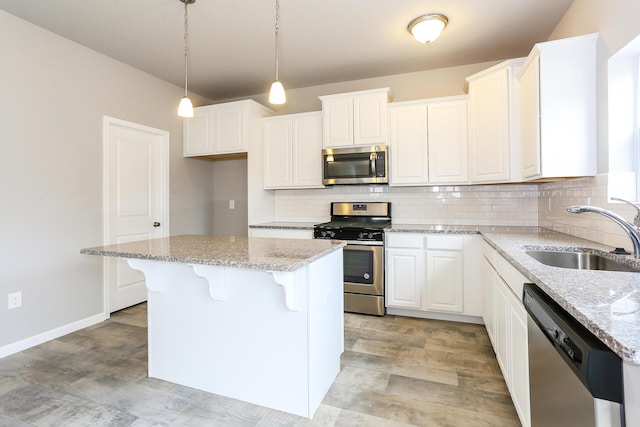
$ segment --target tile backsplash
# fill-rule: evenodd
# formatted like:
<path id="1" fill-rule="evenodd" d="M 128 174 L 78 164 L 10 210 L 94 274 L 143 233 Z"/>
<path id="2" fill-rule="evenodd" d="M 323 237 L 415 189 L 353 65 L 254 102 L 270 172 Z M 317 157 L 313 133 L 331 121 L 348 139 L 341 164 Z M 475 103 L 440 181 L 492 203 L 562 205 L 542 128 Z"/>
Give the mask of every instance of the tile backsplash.
<path id="1" fill-rule="evenodd" d="M 630 241 L 624 230 L 613 221 L 601 215 L 590 213 L 577 215 L 566 212 L 568 206 L 579 204 L 597 206 L 614 212 L 631 222 L 637 212 L 631 206 L 618 202 L 608 203 L 608 193 L 613 196 L 618 196 L 609 189 L 608 175 L 604 174 L 593 177 L 588 177 L 547 183 L 539 185 L 539 193 L 538 216 L 539 226 L 592 241 L 615 247 L 625 247 L 629 252 L 633 249 Z"/>
<path id="2" fill-rule="evenodd" d="M 336 186 L 324 189 L 306 190 L 276 190 L 275 203 L 275 215 L 277 221 L 325 221 L 329 219 L 331 202 L 351 201 L 355 202 L 388 201 L 392 202 L 392 215 L 394 223 L 403 224 L 489 225 L 538 225 L 538 186 L 530 184 L 522 185 L 433 186 L 429 187 L 353 186 Z"/>
<path id="3" fill-rule="evenodd" d="M 616 223 L 600 215 L 594 214 L 575 215 L 565 211 L 568 206 L 576 204 L 588 204 L 611 210 L 631 221 L 636 213 L 632 207 L 622 203 L 608 203 L 608 175 L 579 178 L 539 184 L 516 184 L 494 185 L 407 187 L 375 186 L 337 186 L 320 189 L 298 190 L 276 190 L 275 195 L 275 221 L 321 222 L 330 219 L 330 202 L 350 202 L 391 201 L 393 223 L 402 224 L 487 225 L 524 226 L 538 226 L 611 246 L 632 249 L 627 235 Z"/>

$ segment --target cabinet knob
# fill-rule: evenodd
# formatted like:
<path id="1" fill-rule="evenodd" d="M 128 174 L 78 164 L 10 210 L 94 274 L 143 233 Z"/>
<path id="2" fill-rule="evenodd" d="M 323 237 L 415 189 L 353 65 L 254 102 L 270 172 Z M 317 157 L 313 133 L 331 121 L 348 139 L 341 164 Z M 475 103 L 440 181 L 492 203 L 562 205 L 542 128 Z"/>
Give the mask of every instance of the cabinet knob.
<path id="1" fill-rule="evenodd" d="M 153 227 L 157 227 L 156 228 L 160 226 L 161 225 L 160 222 L 154 221 L 153 223 Z"/>

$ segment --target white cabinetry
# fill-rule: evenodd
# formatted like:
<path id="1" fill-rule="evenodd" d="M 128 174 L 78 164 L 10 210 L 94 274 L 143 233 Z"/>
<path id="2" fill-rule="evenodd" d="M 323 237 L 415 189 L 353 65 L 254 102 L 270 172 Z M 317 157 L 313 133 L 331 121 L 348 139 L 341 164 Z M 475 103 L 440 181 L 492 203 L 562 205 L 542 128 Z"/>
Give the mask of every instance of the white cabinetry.
<path id="1" fill-rule="evenodd" d="M 245 100 L 194 108 L 194 118 L 185 119 L 183 123 L 183 156 L 188 157 L 201 157 L 247 153 L 249 148 L 250 121 L 252 120 L 252 110 L 258 109 L 262 110 L 260 117 L 273 114 L 271 110 L 251 100 Z"/>
<path id="2" fill-rule="evenodd" d="M 331 95 L 321 96 L 322 105 L 323 143 L 323 148 L 333 148 L 357 145 L 387 145 L 387 105 L 389 97 L 389 88 L 371 90 Z"/>
<path id="3" fill-rule="evenodd" d="M 472 183 L 487 183 L 517 181 L 520 179 L 520 157 L 517 122 L 518 116 L 515 92 L 515 76 L 524 60 L 518 59 L 503 62 L 467 78 L 469 85 L 469 178 Z"/>
<path id="4" fill-rule="evenodd" d="M 301 188 L 323 188 L 321 162 L 322 145 L 321 112 L 313 112 L 266 118 L 263 120 L 264 160 L 264 189 Z"/>
<path id="5" fill-rule="evenodd" d="M 387 233 L 386 238 L 386 307 L 395 307 L 417 309 L 422 309 L 422 298 L 424 283 L 424 234 Z"/>
<path id="6" fill-rule="evenodd" d="M 523 286 L 528 280 L 484 241 L 483 251 L 483 288 L 485 288 L 483 317 L 499 364 L 521 422 L 524 427 L 530 427 L 530 409 L 528 355 L 527 313 L 521 300 Z"/>
<path id="7" fill-rule="evenodd" d="M 426 292 L 424 300 L 424 309 L 429 310 L 442 311 L 454 313 L 463 313 L 463 252 L 464 238 L 458 238 L 450 236 L 427 235 L 426 264 Z"/>
<path id="8" fill-rule="evenodd" d="M 301 239 L 313 239 L 313 230 L 309 229 L 285 228 L 260 228 L 251 227 L 249 230 L 249 236 L 252 237 L 278 238 Z"/>
<path id="9" fill-rule="evenodd" d="M 479 244 L 480 240 L 479 236 L 424 233 L 394 233 L 386 233 L 386 303 L 389 313 L 419 317 L 432 317 L 453 320 L 463 320 L 476 321 L 470 316 L 481 316 L 482 305 L 481 300 L 482 290 L 475 281 L 476 273 L 479 268 Z"/>
<path id="10" fill-rule="evenodd" d="M 391 173 L 391 185 L 417 185 L 451 183 L 464 183 L 468 182 L 467 125 L 467 96 L 460 96 L 389 104 L 389 110 Z"/>
<path id="11" fill-rule="evenodd" d="M 597 33 L 541 43 L 535 45 L 518 75 L 520 110 L 521 171 L 523 179 L 533 179 L 596 175 L 596 55 Z"/>

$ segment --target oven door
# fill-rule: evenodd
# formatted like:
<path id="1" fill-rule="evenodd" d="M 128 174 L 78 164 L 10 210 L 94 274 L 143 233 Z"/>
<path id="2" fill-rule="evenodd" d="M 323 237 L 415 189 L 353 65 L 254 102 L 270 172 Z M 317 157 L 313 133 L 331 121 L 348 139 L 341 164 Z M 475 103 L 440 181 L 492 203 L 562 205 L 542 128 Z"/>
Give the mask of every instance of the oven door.
<path id="1" fill-rule="evenodd" d="M 343 250 L 344 266 L 344 291 L 350 293 L 373 295 L 384 295 L 384 253 L 383 242 L 352 241 L 348 241 Z"/>

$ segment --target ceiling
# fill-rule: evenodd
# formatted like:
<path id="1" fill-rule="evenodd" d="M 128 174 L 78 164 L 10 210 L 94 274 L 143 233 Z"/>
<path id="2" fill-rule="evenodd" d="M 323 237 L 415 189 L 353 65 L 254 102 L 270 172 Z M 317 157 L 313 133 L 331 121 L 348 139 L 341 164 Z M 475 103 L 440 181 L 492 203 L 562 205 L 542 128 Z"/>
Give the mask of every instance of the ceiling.
<path id="1" fill-rule="evenodd" d="M 534 43 L 546 40 L 571 4 L 572 0 L 280 0 L 280 79 L 288 89 L 526 56 Z M 179 86 L 184 85 L 183 3 L 178 0 L 0 0 L 0 8 L 44 28 Z M 267 92 L 274 77 L 274 44 L 275 0 L 197 0 L 189 9 L 189 90 L 212 100 L 222 100 Z M 449 24 L 440 38 L 428 46 L 417 43 L 405 29 L 413 18 L 426 13 L 441 13 L 449 17 Z"/>

